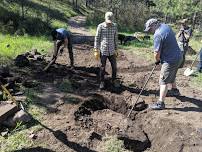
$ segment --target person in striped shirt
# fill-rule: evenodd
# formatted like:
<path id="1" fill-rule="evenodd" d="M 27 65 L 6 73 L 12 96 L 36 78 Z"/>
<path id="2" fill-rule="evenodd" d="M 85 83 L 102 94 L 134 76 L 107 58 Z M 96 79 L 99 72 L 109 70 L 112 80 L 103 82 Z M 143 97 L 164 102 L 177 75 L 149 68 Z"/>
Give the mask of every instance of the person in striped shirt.
<path id="1" fill-rule="evenodd" d="M 107 59 L 110 61 L 112 69 L 112 81 L 113 83 L 116 79 L 117 73 L 117 68 L 116 57 L 118 54 L 117 50 L 118 42 L 118 33 L 117 24 L 113 22 L 113 13 L 111 12 L 106 12 L 105 17 L 105 22 L 102 23 L 98 25 L 96 35 L 95 37 L 94 48 L 96 52 L 99 52 L 100 56 L 101 65 L 100 70 L 100 89 L 104 89 L 104 78 L 106 63 Z"/>

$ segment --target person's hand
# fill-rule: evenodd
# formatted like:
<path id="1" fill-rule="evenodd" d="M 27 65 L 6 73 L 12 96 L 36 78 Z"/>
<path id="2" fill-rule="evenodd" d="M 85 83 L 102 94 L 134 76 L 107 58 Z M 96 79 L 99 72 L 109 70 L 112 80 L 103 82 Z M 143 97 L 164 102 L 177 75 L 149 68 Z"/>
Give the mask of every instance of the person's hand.
<path id="1" fill-rule="evenodd" d="M 160 63 L 160 61 L 161 60 L 157 61 L 156 60 L 155 65 L 159 65 Z"/>
<path id="2" fill-rule="evenodd" d="M 94 55 L 97 61 L 98 59 L 99 61 L 100 53 L 98 49 L 94 49 Z"/>

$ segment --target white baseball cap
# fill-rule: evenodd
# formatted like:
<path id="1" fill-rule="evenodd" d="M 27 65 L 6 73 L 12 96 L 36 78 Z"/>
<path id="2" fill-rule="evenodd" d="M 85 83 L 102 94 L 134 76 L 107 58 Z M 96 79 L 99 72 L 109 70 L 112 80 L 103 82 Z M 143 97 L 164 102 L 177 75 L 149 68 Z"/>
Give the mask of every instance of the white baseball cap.
<path id="1" fill-rule="evenodd" d="M 108 23 L 112 23 L 113 19 L 113 13 L 111 12 L 106 12 L 105 15 L 105 22 Z"/>
<path id="2" fill-rule="evenodd" d="M 143 31 L 148 32 L 149 31 L 152 25 L 158 22 L 158 20 L 153 18 L 152 18 L 148 20 L 145 25 L 145 30 Z"/>

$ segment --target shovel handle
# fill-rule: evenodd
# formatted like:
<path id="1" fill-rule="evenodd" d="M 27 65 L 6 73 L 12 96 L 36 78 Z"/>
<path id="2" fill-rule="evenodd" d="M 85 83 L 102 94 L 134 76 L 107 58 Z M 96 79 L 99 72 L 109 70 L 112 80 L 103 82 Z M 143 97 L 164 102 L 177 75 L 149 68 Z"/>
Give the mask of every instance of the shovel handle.
<path id="1" fill-rule="evenodd" d="M 199 55 L 202 50 L 202 47 L 201 49 L 197 54 L 195 58 L 190 67 L 191 70 L 193 66 Z"/>
<path id="2" fill-rule="evenodd" d="M 131 113 L 138 101 L 140 97 L 146 86 L 154 72 L 155 68 L 156 70 L 157 65 L 156 63 L 152 70 L 147 80 L 141 90 L 137 98 L 135 103 L 133 105 L 127 117 L 129 117 Z"/>
<path id="3" fill-rule="evenodd" d="M 15 98 L 11 95 L 7 88 L 3 85 L 1 85 L 2 88 L 11 99 L 15 104 L 16 102 Z"/>

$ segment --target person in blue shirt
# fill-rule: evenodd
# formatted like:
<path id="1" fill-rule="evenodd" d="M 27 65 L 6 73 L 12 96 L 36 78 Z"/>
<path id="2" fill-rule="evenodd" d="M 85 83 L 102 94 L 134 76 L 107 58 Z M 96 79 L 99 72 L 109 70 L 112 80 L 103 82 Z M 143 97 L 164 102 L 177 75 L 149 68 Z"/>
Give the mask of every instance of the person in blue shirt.
<path id="1" fill-rule="evenodd" d="M 54 50 L 52 58 L 49 64 L 45 67 L 44 71 L 48 70 L 49 67 L 53 64 L 54 64 L 57 58 L 59 51 L 60 50 L 62 52 L 64 48 L 67 48 L 69 53 L 70 63 L 70 65 L 73 69 L 74 65 L 74 62 L 72 46 L 72 37 L 71 32 L 64 29 L 65 28 L 60 28 L 58 29 L 54 29 L 51 33 L 52 38 L 54 42 Z"/>
<path id="2" fill-rule="evenodd" d="M 198 72 L 202 73 L 202 47 L 200 51 L 199 61 L 198 68 Z M 202 42 L 202 41 L 201 40 L 201 42 Z"/>
<path id="3" fill-rule="evenodd" d="M 165 106 L 164 101 L 168 91 L 168 85 L 170 85 L 171 83 L 172 88 L 169 92 L 173 94 L 172 95 L 176 96 L 180 95 L 179 91 L 177 88 L 175 81 L 177 72 L 179 67 L 182 62 L 182 56 L 181 51 L 177 43 L 174 32 L 172 30 L 167 24 L 161 23 L 156 19 L 150 19 L 145 23 L 146 29 L 145 27 L 145 32 L 149 32 L 154 33 L 154 55 L 156 62 L 155 62 L 157 65 L 161 63 L 161 69 L 159 82 L 160 86 L 160 95 L 158 100 L 155 104 L 150 106 L 151 109 L 160 110 L 165 108 Z"/>

